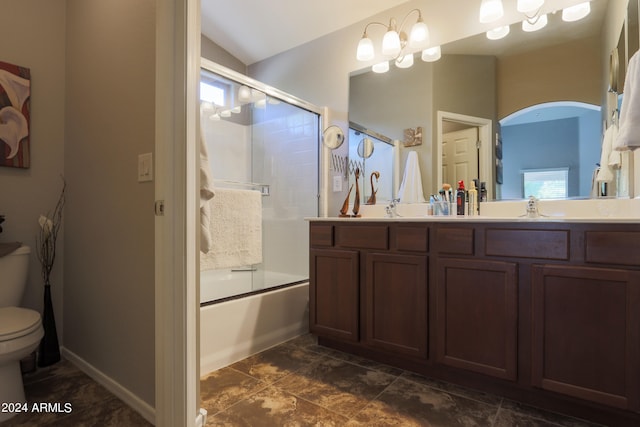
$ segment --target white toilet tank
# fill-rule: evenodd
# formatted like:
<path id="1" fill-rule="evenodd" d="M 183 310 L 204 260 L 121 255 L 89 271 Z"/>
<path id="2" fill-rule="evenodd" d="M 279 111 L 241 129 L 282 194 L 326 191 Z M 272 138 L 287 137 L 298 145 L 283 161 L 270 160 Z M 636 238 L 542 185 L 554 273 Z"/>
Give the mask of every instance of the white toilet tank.
<path id="1" fill-rule="evenodd" d="M 0 307 L 19 306 L 25 289 L 28 270 L 30 247 L 23 245 L 10 254 L 0 258 Z"/>

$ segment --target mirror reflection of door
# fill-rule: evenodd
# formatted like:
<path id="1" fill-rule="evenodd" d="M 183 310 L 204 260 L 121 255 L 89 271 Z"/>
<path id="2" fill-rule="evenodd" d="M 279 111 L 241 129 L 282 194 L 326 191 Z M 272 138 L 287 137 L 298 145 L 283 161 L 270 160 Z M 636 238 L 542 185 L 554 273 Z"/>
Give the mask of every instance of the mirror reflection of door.
<path id="1" fill-rule="evenodd" d="M 446 133 L 443 133 L 442 158 L 442 163 L 443 183 L 449 183 L 456 190 L 458 181 L 463 180 L 466 188 L 469 188 L 469 182 L 479 176 L 477 142 L 479 138 L 477 127 L 469 127 L 458 130 L 445 129 Z M 458 126 L 468 126 L 452 122 L 446 122 L 448 128 L 454 129 Z"/>

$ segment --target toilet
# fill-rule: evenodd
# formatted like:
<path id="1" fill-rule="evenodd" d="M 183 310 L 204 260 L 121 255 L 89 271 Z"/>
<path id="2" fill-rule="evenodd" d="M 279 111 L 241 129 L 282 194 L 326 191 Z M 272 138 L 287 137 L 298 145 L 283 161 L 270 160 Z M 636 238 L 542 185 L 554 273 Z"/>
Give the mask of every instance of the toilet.
<path id="1" fill-rule="evenodd" d="M 26 402 L 20 367 L 20 360 L 34 351 L 38 346 L 44 334 L 40 315 L 37 311 L 18 307 L 25 289 L 27 276 L 30 248 L 23 245 L 13 252 L 0 258 L 0 402 L 15 404 Z M 12 412 L 0 411 L 0 423 L 17 414 Z"/>

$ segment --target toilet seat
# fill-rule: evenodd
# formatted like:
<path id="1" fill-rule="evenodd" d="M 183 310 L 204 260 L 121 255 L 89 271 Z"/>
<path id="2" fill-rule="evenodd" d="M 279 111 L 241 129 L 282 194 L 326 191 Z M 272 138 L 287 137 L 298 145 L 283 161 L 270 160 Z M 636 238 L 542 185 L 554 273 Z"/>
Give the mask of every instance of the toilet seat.
<path id="1" fill-rule="evenodd" d="M 36 311 L 24 308 L 16 307 L 6 307 L 4 308 L 0 308 L 0 342 L 7 341 L 27 335 L 36 330 L 41 326 L 41 315 Z"/>

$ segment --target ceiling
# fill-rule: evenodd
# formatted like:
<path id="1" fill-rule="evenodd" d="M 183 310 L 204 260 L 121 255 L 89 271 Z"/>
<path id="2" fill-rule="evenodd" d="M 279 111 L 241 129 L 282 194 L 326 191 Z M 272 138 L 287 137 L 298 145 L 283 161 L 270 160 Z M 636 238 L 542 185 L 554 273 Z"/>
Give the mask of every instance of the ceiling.
<path id="1" fill-rule="evenodd" d="M 249 65 L 367 19 L 374 15 L 408 2 L 416 4 L 416 0 L 325 0 L 319 1 L 303 0 L 201 0 L 201 31 L 208 38 L 226 50 L 245 64 Z M 425 20 L 435 19 L 433 13 L 442 21 L 449 21 L 453 15 L 457 22 L 448 22 L 447 27 L 460 23 L 474 30 L 481 27 L 476 21 L 480 0 L 420 0 L 419 5 L 424 11 L 429 13 Z M 533 47 L 529 39 L 512 25 L 512 34 L 502 41 L 506 49 Z M 568 5 L 579 3 L 584 0 L 546 0 L 543 12 L 550 12 Z M 607 0 L 599 0 L 592 4 L 592 13 L 587 20 L 601 19 Z M 510 10 L 515 10 L 515 0 L 505 1 L 505 15 L 513 22 L 523 18 Z M 461 44 L 455 49 L 473 49 L 474 54 L 481 54 L 480 50 L 488 47 L 487 41 L 478 38 L 483 45 L 465 46 Z M 565 25 L 557 31 L 571 32 L 576 36 L 582 31 L 574 25 Z M 479 29 L 469 34 L 480 33 L 485 29 Z M 585 22 L 579 26 L 587 27 Z"/>
<path id="2" fill-rule="evenodd" d="M 371 16 L 407 2 L 408 0 L 279 0 L 201 0 L 202 30 L 203 34 L 247 65 L 251 64 L 364 20 Z"/>

